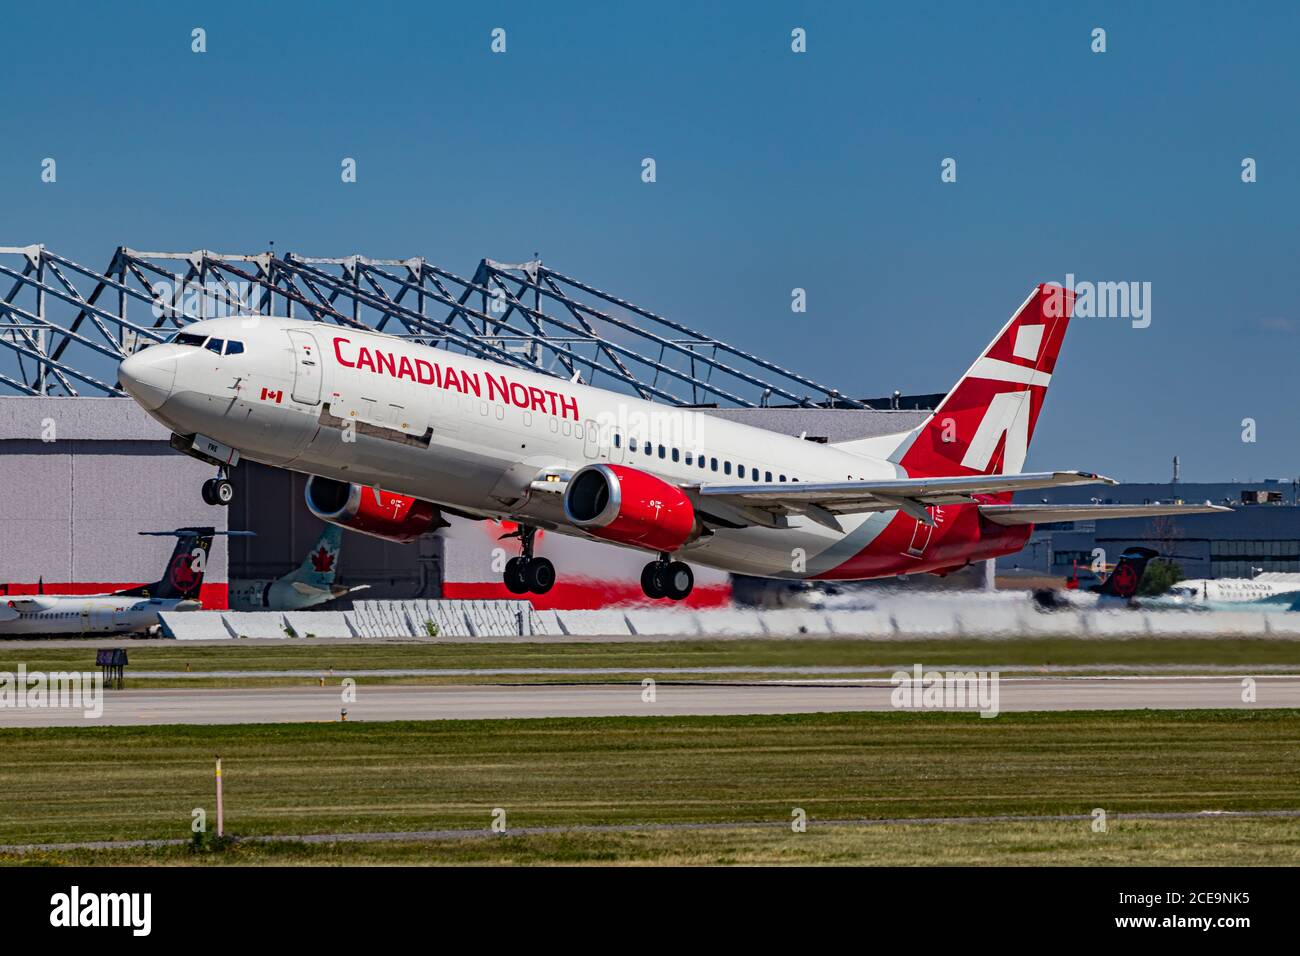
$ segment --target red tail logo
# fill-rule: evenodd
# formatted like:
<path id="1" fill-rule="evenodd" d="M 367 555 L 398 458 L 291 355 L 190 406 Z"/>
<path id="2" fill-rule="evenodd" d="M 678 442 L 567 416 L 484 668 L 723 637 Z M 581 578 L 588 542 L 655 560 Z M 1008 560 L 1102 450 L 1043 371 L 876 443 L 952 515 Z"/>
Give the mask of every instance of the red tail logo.
<path id="1" fill-rule="evenodd" d="M 1073 308 L 1075 294 L 1058 286 L 1039 285 L 970 368 L 902 452 L 899 462 L 911 476 L 942 475 L 1007 474 L 1021 472 Z"/>

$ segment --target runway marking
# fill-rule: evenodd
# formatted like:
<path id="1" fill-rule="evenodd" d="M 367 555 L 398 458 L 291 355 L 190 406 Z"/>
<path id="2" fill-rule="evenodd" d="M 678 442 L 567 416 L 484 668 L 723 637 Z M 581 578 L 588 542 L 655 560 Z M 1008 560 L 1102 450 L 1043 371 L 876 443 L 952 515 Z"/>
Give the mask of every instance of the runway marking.
<path id="1" fill-rule="evenodd" d="M 624 833 L 690 831 L 719 831 L 753 829 L 789 829 L 790 820 L 763 820 L 689 823 L 580 824 L 548 826 L 512 827 L 502 834 L 488 828 L 278 835 L 231 836 L 235 842 L 262 844 L 284 842 L 308 844 L 389 842 L 444 842 L 463 839 L 500 839 L 511 836 L 527 836 L 578 833 Z M 889 826 L 938 826 L 1049 822 L 1093 822 L 1092 814 L 1018 815 L 1005 814 L 976 817 L 911 817 L 807 820 L 807 828 L 865 828 Z M 1110 813 L 1107 818 L 1112 822 L 1130 820 L 1143 821 L 1221 819 L 1300 819 L 1300 809 L 1227 811 L 1222 810 Z M 190 845 L 188 839 L 141 839 L 133 840 L 0 845 L 0 853 L 56 852 L 61 851 L 148 848 Z"/>

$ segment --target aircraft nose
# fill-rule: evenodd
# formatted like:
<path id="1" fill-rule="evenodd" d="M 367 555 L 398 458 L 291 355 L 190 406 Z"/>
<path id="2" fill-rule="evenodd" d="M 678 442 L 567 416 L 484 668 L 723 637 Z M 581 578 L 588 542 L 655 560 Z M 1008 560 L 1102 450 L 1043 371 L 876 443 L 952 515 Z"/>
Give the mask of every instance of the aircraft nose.
<path id="1" fill-rule="evenodd" d="M 174 386 L 176 370 L 176 356 L 167 349 L 146 348 L 129 356 L 120 364 L 118 376 L 121 385 L 141 406 L 150 411 L 159 408 L 171 394 Z"/>

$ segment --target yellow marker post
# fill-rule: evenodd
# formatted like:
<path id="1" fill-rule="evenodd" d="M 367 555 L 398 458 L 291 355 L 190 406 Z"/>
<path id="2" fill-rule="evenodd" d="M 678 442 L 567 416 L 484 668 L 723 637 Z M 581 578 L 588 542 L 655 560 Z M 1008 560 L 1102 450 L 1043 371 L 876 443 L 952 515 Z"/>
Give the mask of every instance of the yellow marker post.
<path id="1" fill-rule="evenodd" d="M 217 754 L 215 770 L 216 792 L 216 806 L 217 834 L 219 838 L 224 835 L 222 773 L 222 764 L 220 756 Z"/>

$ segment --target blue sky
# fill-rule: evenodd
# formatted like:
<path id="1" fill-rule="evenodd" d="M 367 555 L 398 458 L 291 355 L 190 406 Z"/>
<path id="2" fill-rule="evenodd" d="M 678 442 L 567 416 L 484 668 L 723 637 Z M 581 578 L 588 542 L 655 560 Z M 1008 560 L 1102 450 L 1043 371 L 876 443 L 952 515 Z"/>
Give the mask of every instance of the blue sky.
<path id="1" fill-rule="evenodd" d="M 119 243 L 143 249 L 291 250 L 311 255 L 423 256 L 464 275 L 484 256 L 516 262 L 538 250 L 549 265 L 859 395 L 946 390 L 1036 281 L 1082 280 L 1151 282 L 1151 327 L 1135 330 L 1126 319 L 1075 320 L 1026 467 L 1090 469 L 1130 480 L 1162 480 L 1178 453 L 1186 481 L 1300 475 L 1300 422 L 1293 396 L 1300 327 L 1297 305 L 1300 131 L 1300 6 L 1293 4 L 854 4 L 341 4 L 25 4 L 6 10 L 0 76 L 8 92 L 0 157 L 0 244 L 40 243 L 101 268 Z M 341 158 L 357 158 L 358 183 L 340 183 Z M 40 161 L 58 159 L 58 183 L 40 183 Z M 790 52 L 791 28 L 807 29 L 807 54 Z M 793 287 L 807 289 L 808 313 L 790 313 Z M 507 30 L 507 54 L 489 52 L 492 28 Z M 207 30 L 208 53 L 190 53 L 192 28 Z M 1242 158 L 1258 161 L 1258 183 L 1241 183 Z M 1107 53 L 1090 52 L 1092 28 L 1107 29 Z M 943 158 L 957 159 L 957 183 L 940 183 Z M 658 182 L 641 182 L 641 159 L 656 159 Z M 1242 443 L 1242 418 L 1257 420 L 1258 442 Z"/>

